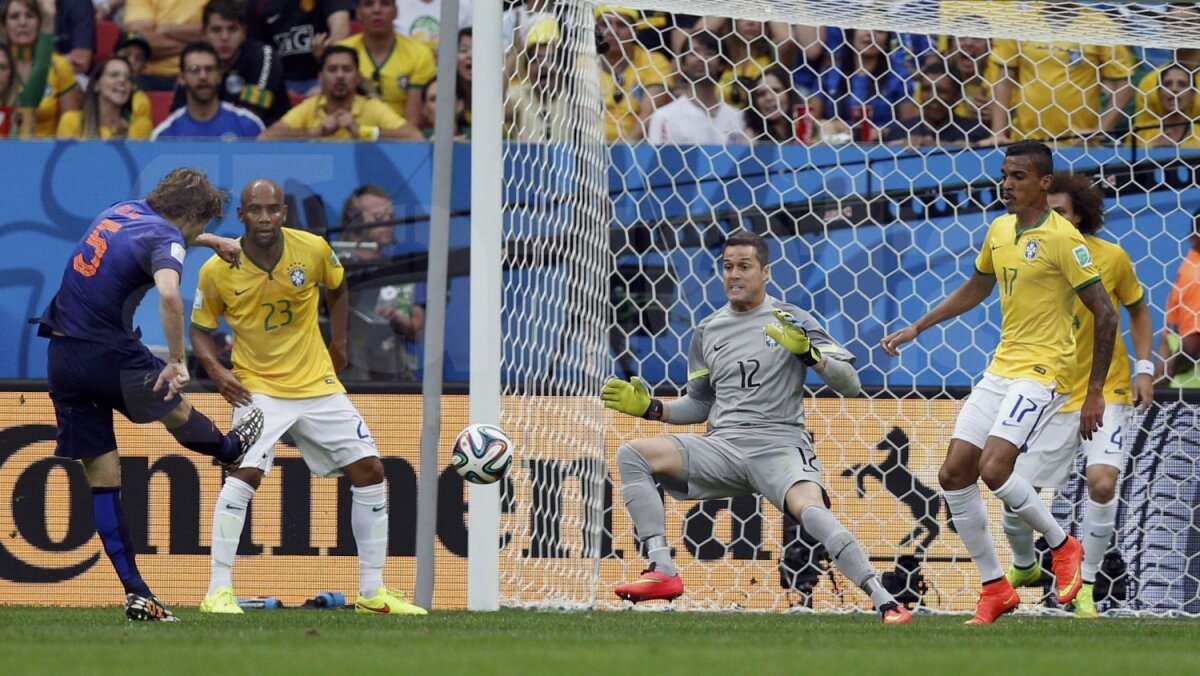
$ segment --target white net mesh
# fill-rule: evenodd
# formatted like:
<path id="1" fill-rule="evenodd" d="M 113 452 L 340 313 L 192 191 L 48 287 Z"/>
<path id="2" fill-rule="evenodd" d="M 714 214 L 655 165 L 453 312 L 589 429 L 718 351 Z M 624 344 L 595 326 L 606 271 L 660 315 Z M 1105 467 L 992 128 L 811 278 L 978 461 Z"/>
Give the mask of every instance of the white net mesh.
<path id="1" fill-rule="evenodd" d="M 770 292 L 817 314 L 833 336 L 853 352 L 867 395 L 850 400 L 819 396 L 808 401 L 808 418 L 836 514 L 863 543 L 889 587 L 934 610 L 963 611 L 973 606 L 979 579 L 938 495 L 937 474 L 961 400 L 985 368 L 1000 331 L 995 301 L 930 331 L 896 360 L 876 349 L 881 336 L 916 319 L 966 278 L 989 221 L 1004 212 L 994 188 L 1002 153 L 993 147 L 1022 137 L 1054 141 L 1057 168 L 1087 175 L 1104 191 L 1105 237 L 1130 253 L 1158 333 L 1200 196 L 1196 189 L 1200 11 L 1183 3 L 1083 3 L 796 0 L 781 2 L 689 2 L 672 17 L 643 2 L 638 10 L 530 0 L 507 13 L 510 44 L 506 68 L 504 363 L 503 425 L 522 450 L 504 493 L 500 589 L 505 605 L 615 606 L 611 586 L 636 577 L 645 564 L 621 498 L 614 456 L 620 442 L 665 432 L 662 426 L 607 413 L 596 397 L 605 378 L 639 375 L 665 397 L 682 393 L 687 381 L 686 352 L 694 325 L 726 302 L 717 263 L 725 235 L 742 227 L 764 234 L 772 257 Z M 1154 408 L 1127 442 L 1116 534 L 1097 580 L 1098 607 L 1110 612 L 1200 613 L 1197 445 L 1200 435 L 1190 404 L 1175 400 Z M 668 534 L 688 590 L 676 607 L 841 610 L 869 607 L 868 598 L 828 566 L 803 533 L 757 496 L 685 504 L 667 497 Z M 1054 509 L 1075 534 L 1088 497 L 1079 472 L 1053 499 Z M 988 499 L 997 546 L 1007 566 L 998 501 Z M 1030 606 L 1042 601 L 1042 589 L 1022 592 Z"/>

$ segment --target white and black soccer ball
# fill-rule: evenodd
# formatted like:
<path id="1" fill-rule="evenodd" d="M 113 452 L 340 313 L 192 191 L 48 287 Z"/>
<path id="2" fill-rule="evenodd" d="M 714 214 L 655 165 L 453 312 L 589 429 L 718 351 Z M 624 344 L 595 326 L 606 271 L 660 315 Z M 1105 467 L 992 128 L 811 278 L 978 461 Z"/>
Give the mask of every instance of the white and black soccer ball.
<path id="1" fill-rule="evenodd" d="M 505 432 L 495 425 L 487 424 L 472 424 L 465 428 L 458 436 L 455 442 L 452 458 L 452 463 L 457 472 L 467 481 L 476 484 L 492 484 L 504 476 L 512 462 L 513 456 L 513 443 Z"/>

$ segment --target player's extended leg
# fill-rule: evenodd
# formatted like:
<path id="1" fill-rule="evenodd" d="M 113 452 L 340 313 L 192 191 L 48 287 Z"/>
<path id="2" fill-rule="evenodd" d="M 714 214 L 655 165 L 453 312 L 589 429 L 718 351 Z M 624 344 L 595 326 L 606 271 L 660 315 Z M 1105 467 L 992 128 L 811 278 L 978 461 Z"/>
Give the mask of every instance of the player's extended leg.
<path id="1" fill-rule="evenodd" d="M 143 579 L 137 566 L 133 546 L 120 496 L 121 477 L 119 455 L 114 451 L 82 460 L 85 475 L 92 492 L 93 514 L 95 526 L 106 554 L 116 571 L 126 593 L 126 615 L 129 620 L 150 621 L 177 621 L 176 617 L 157 600 Z"/>
<path id="2" fill-rule="evenodd" d="M 1036 556 L 1033 528 L 1019 515 L 1011 510 L 1007 505 L 1003 505 L 1002 525 L 1012 553 L 1012 564 L 1005 575 L 1012 587 L 1035 586 L 1040 583 L 1042 576 L 1042 568 Z"/>
<path id="3" fill-rule="evenodd" d="M 1069 536 L 1055 520 L 1029 481 L 1013 471 L 1020 449 L 1008 439 L 993 435 L 988 437 L 980 459 L 980 476 L 992 491 L 1006 506 L 1034 529 L 1043 534 L 1052 551 L 1057 600 L 1060 605 L 1073 601 L 1082 584 L 1079 568 L 1082 557 L 1082 547 L 1076 539 Z"/>
<path id="4" fill-rule="evenodd" d="M 352 505 L 351 510 L 352 529 L 356 542 L 360 567 L 360 586 L 355 608 L 358 613 L 405 615 L 427 615 L 427 610 L 413 604 L 404 593 L 386 588 L 382 575 L 387 556 L 389 525 L 387 502 L 387 487 L 383 465 L 378 456 L 363 458 L 341 468 L 351 484 Z"/>
<path id="5" fill-rule="evenodd" d="M 263 427 L 263 413 L 257 406 L 239 418 L 228 433 L 222 434 L 212 420 L 196 409 L 185 399 L 181 398 L 180 404 L 159 420 L 182 446 L 195 452 L 212 457 L 223 465 L 235 466 L 245 453 L 258 439 Z"/>
<path id="6" fill-rule="evenodd" d="M 1117 504 L 1115 493 L 1119 471 L 1117 467 L 1105 464 L 1089 464 L 1086 470 L 1089 497 L 1083 522 L 1083 561 L 1081 565 L 1082 586 L 1075 600 L 1075 617 L 1088 619 L 1097 617 L 1094 595 L 1094 585 L 1101 562 L 1110 545 L 1115 527 Z"/>
<path id="7" fill-rule="evenodd" d="M 975 624 L 989 624 L 1001 615 L 1015 610 L 1019 603 L 1019 597 L 1005 578 L 990 533 L 987 511 L 978 487 L 980 449 L 962 439 L 952 438 L 944 461 L 939 471 L 939 481 L 957 532 L 980 573 L 983 589 L 977 602 L 975 614 L 969 622 Z"/>
<path id="8" fill-rule="evenodd" d="M 221 614 L 240 614 L 244 612 L 237 602 L 232 583 L 232 570 L 241 538 L 249 505 L 263 478 L 263 471 L 255 467 L 243 467 L 232 471 L 226 478 L 214 509 L 212 526 L 210 586 L 199 608 L 201 612 Z"/>
<path id="9" fill-rule="evenodd" d="M 842 574 L 871 597 L 885 624 L 898 624 L 909 623 L 913 620 L 907 609 L 899 605 L 879 581 L 875 570 L 862 546 L 825 506 L 823 492 L 821 486 L 811 481 L 801 481 L 791 486 L 787 491 L 785 501 L 788 512 L 802 525 L 805 530 L 821 542 Z"/>
<path id="10" fill-rule="evenodd" d="M 684 461 L 680 449 L 671 437 L 664 436 L 638 440 L 620 446 L 617 452 L 617 461 L 625 504 L 651 564 L 638 580 L 616 586 L 615 593 L 621 598 L 635 602 L 650 600 L 671 600 L 683 594 L 684 589 L 681 577 L 677 574 L 665 536 L 665 512 L 662 500 L 655 484 L 655 476 L 671 481 L 684 481 Z"/>

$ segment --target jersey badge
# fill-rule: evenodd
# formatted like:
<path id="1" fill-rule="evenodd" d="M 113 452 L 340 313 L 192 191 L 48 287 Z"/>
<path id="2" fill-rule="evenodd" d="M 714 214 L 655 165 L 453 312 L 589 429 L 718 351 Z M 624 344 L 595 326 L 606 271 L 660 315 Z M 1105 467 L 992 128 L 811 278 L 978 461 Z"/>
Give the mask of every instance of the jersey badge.
<path id="1" fill-rule="evenodd" d="M 1040 246 L 1040 241 L 1035 239 L 1028 241 L 1024 253 L 1025 259 L 1031 261 L 1035 259 L 1038 253 Z"/>
<path id="2" fill-rule="evenodd" d="M 306 271 L 302 263 L 296 262 L 289 267 L 289 275 L 292 285 L 297 288 L 305 286 L 306 281 Z"/>
<path id="3" fill-rule="evenodd" d="M 226 90 L 233 95 L 239 95 L 245 88 L 245 80 L 239 73 L 232 71 L 225 77 L 224 83 Z"/>
<path id="4" fill-rule="evenodd" d="M 403 92 L 408 90 L 409 84 L 409 78 L 407 75 L 396 77 L 397 86 L 399 90 Z"/>
<path id="5" fill-rule="evenodd" d="M 178 243 L 174 242 L 170 246 L 170 256 L 176 260 L 181 264 L 183 263 L 186 255 L 186 250 L 184 246 Z"/>
<path id="6" fill-rule="evenodd" d="M 330 261 L 330 265 L 334 268 L 339 268 L 343 266 L 340 261 L 335 252 L 331 252 Z"/>
<path id="7" fill-rule="evenodd" d="M 1086 268 L 1092 264 L 1092 258 L 1089 250 L 1086 245 L 1078 245 L 1071 250 L 1080 268 Z"/>

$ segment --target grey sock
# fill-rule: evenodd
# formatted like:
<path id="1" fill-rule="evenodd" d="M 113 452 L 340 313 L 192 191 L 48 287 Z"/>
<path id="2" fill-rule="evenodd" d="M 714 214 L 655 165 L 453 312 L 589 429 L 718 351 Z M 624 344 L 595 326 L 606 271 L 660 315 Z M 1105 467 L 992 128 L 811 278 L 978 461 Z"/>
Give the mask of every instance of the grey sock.
<path id="1" fill-rule="evenodd" d="M 802 526 L 822 543 L 840 571 L 856 585 L 871 596 L 872 600 L 877 607 L 894 600 L 877 580 L 875 571 L 860 543 L 846 530 L 829 510 L 813 505 L 805 507 L 801 515 Z"/>
<path id="2" fill-rule="evenodd" d="M 665 538 L 665 512 L 663 504 L 655 485 L 650 466 L 642 456 L 629 445 L 621 445 L 616 456 L 622 484 L 622 494 L 628 512 L 636 527 L 639 538 L 646 544 L 648 558 L 655 563 L 656 571 L 669 576 L 675 575 L 675 568 Z"/>

